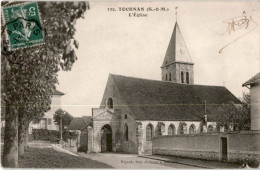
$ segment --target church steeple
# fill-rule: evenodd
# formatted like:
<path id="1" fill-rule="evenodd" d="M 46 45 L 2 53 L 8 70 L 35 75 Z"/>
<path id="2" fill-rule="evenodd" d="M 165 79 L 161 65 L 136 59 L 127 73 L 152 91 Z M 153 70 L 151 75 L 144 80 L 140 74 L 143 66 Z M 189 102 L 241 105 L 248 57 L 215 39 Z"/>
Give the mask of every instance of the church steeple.
<path id="1" fill-rule="evenodd" d="M 194 63 L 193 63 L 181 32 L 177 22 L 177 18 L 176 17 L 176 22 L 174 28 L 168 47 L 163 63 L 161 67 L 162 73 L 162 80 L 165 81 L 170 81 L 179 83 L 194 84 L 193 67 Z"/>

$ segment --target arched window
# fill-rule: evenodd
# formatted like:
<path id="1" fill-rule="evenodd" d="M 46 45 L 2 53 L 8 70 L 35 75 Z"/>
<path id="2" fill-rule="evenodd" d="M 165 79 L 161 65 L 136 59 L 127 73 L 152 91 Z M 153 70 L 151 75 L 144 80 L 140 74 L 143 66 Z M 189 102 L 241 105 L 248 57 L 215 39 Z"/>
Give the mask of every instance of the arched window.
<path id="1" fill-rule="evenodd" d="M 125 140 L 128 141 L 128 126 L 129 125 L 125 124 Z"/>
<path id="2" fill-rule="evenodd" d="M 127 119 L 127 114 L 125 114 L 124 119 Z"/>
<path id="3" fill-rule="evenodd" d="M 189 72 L 186 72 L 186 81 L 188 85 L 189 83 Z"/>
<path id="4" fill-rule="evenodd" d="M 169 73 L 169 81 L 171 81 L 171 73 Z"/>
<path id="5" fill-rule="evenodd" d="M 168 135 L 174 135 L 175 133 L 175 127 L 172 123 L 168 128 Z"/>
<path id="6" fill-rule="evenodd" d="M 184 83 L 184 73 L 185 72 L 181 71 L 181 83 Z"/>
<path id="7" fill-rule="evenodd" d="M 196 129 L 194 124 L 192 124 L 189 129 L 189 134 L 193 134 L 196 133 Z"/>
<path id="8" fill-rule="evenodd" d="M 213 126 L 210 124 L 208 127 L 208 132 L 213 132 L 214 130 Z"/>
<path id="9" fill-rule="evenodd" d="M 108 108 L 113 108 L 113 100 L 114 99 L 110 98 L 107 100 L 107 104 Z"/>
<path id="10" fill-rule="evenodd" d="M 146 131 L 146 141 L 151 141 L 153 136 L 153 127 L 150 123 L 148 126 L 147 124 Z"/>
<path id="11" fill-rule="evenodd" d="M 167 73 L 166 76 L 166 82 L 168 80 L 167 77 Z"/>

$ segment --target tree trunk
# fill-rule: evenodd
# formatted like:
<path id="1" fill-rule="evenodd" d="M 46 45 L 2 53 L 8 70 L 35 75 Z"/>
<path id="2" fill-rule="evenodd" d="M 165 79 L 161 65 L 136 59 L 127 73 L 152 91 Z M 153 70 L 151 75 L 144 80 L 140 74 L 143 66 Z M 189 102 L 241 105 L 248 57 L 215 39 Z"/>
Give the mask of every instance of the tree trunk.
<path id="1" fill-rule="evenodd" d="M 25 125 L 25 136 L 24 147 L 26 148 L 30 147 L 28 146 L 29 136 L 29 123 L 27 120 L 27 123 Z"/>
<path id="2" fill-rule="evenodd" d="M 16 168 L 18 167 L 18 110 L 16 107 L 12 106 L 8 106 L 7 108 L 6 106 L 6 110 L 5 121 L 6 119 L 5 126 L 4 147 L 3 154 L 3 167 Z"/>
<path id="3" fill-rule="evenodd" d="M 19 158 L 21 155 L 22 157 L 24 153 L 25 137 L 26 133 L 25 128 L 25 122 L 26 120 L 24 116 L 26 115 L 19 114 L 18 119 L 18 154 Z"/>

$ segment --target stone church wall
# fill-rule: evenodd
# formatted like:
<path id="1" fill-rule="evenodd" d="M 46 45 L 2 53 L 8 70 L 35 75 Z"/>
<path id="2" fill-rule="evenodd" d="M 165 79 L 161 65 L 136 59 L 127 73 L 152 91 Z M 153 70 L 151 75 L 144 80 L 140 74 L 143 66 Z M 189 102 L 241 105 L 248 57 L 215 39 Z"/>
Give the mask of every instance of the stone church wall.
<path id="1" fill-rule="evenodd" d="M 124 101 L 120 96 L 115 85 L 111 76 L 109 77 L 100 106 L 100 108 L 93 110 L 94 117 L 97 114 L 102 114 L 102 111 L 109 110 L 112 112 L 117 112 L 118 116 L 114 117 L 111 121 L 103 122 L 105 121 L 93 121 L 93 133 L 94 138 L 93 143 L 95 153 L 96 152 L 100 152 L 101 148 L 100 139 L 101 139 L 100 130 L 105 123 L 112 125 L 113 137 L 113 147 L 114 147 L 113 151 L 119 152 L 134 153 L 138 153 L 140 152 L 138 148 L 141 148 L 142 152 L 140 153 L 148 154 L 152 154 L 152 141 L 146 141 L 146 128 L 148 124 L 153 124 L 153 137 L 159 136 L 158 131 L 159 126 L 158 125 L 159 121 L 137 121 L 134 117 Z M 168 128 L 172 123 L 175 127 L 175 134 L 180 134 L 180 121 L 162 121 L 165 125 L 165 129 L 161 135 L 168 135 Z M 195 125 L 196 133 L 200 133 L 201 127 L 201 122 L 197 121 L 185 121 L 186 126 L 187 128 L 186 133 L 189 133 L 189 129 L 191 125 Z M 140 122 L 142 125 L 142 135 L 137 138 L 137 122 Z M 113 107 L 109 108 L 108 100 L 112 97 L 113 103 Z M 127 124 L 128 128 L 128 140 L 126 140 L 126 132 L 125 128 Z M 115 122 L 117 123 L 116 128 L 113 128 Z"/>
<path id="2" fill-rule="evenodd" d="M 119 119 L 118 132 L 116 132 L 117 141 L 115 145 L 117 146 L 117 147 L 116 151 L 121 152 L 133 153 L 137 153 L 137 148 L 136 131 L 136 127 L 134 118 L 131 114 L 131 112 L 126 106 L 124 102 L 121 98 L 115 86 L 111 77 L 110 75 L 107 83 L 101 103 L 101 108 L 106 108 L 107 106 L 107 100 L 110 98 L 114 99 L 113 100 L 113 109 L 118 111 L 120 115 L 119 114 Z M 126 141 L 125 136 L 125 127 L 126 123 L 128 126 L 128 130 L 129 134 L 128 137 L 128 141 Z M 126 120 L 125 118 L 126 114 L 127 116 Z"/>
<path id="3" fill-rule="evenodd" d="M 129 114 L 122 114 L 121 122 L 121 126 L 120 130 L 122 142 L 122 150 L 123 152 L 132 153 L 137 153 L 137 147 L 136 130 L 136 124 L 134 118 Z M 126 140 L 125 127 L 126 123 L 128 127 L 128 140 Z M 125 115 L 127 115 L 127 119 L 125 119 Z"/>
<path id="4" fill-rule="evenodd" d="M 165 81 L 166 81 L 166 73 L 167 75 L 167 81 L 169 81 L 169 73 L 171 73 L 171 81 L 178 83 L 181 83 L 181 71 L 185 72 L 184 73 L 184 83 L 186 83 L 186 72 L 189 72 L 189 84 L 194 84 L 194 78 L 193 65 L 189 64 L 179 63 L 175 63 L 163 68 L 162 72 L 161 70 L 162 80 Z"/>
<path id="5" fill-rule="evenodd" d="M 118 146 L 117 143 L 118 138 L 117 137 L 117 132 L 119 131 L 120 125 L 118 119 L 113 118 L 109 121 L 93 121 L 93 138 L 94 136 L 93 143 L 93 147 L 94 145 L 93 151 L 96 152 L 101 152 L 101 137 L 102 135 L 101 130 L 103 126 L 107 125 L 107 124 L 111 126 L 112 130 L 112 150 L 115 152 L 119 150 L 121 150 L 116 147 Z"/>
<path id="6" fill-rule="evenodd" d="M 246 159 L 251 160 L 260 160 L 260 131 L 247 131 L 245 132 L 219 133 L 215 133 L 187 135 L 163 136 L 157 137 L 153 139 L 153 144 L 152 153 L 155 154 L 170 155 L 201 159 L 214 160 L 222 160 L 222 153 L 221 138 L 227 138 L 227 162 L 235 162 L 242 161 Z"/>
<path id="7" fill-rule="evenodd" d="M 185 72 L 184 73 L 184 83 L 187 83 L 186 78 L 186 72 L 189 72 L 189 84 L 194 84 L 194 78 L 193 65 L 183 64 L 181 64 L 177 63 L 175 69 L 176 67 L 176 72 L 177 82 L 180 83 L 181 83 L 181 71 Z"/>

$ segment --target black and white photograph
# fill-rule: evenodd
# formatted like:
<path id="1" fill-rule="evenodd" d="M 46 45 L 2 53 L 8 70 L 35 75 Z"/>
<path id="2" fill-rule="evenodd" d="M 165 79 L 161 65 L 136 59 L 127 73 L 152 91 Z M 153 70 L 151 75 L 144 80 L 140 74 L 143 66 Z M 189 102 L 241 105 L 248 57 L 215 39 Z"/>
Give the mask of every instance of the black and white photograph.
<path id="1" fill-rule="evenodd" d="M 69 169 L 136 170 L 217 169 L 254 170 L 259 169 L 260 158 L 260 0 L 238 1 L 191 1 L 148 1 L 144 0 L 128 1 L 119 0 L 109 1 L 49 1 L 42 1 L 1 1 L 1 170 L 23 169 Z"/>

